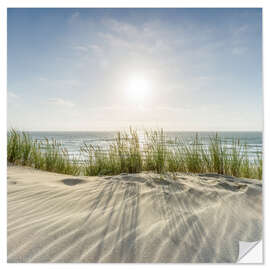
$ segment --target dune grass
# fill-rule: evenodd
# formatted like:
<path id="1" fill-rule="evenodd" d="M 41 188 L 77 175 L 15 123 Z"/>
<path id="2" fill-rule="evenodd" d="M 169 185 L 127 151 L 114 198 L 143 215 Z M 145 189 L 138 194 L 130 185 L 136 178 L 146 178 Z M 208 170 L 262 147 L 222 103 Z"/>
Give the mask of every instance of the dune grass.
<path id="1" fill-rule="evenodd" d="M 84 144 L 81 148 L 82 152 L 87 154 L 87 158 L 83 164 L 83 173 L 86 175 L 104 175 L 108 174 L 131 173 L 137 173 L 142 171 L 143 167 L 142 168 L 143 163 L 142 156 L 140 149 L 138 133 L 134 129 L 130 128 L 129 132 L 118 132 L 116 136 L 115 141 L 111 143 L 108 149 L 102 149 L 100 146 L 96 146 Z"/>
<path id="2" fill-rule="evenodd" d="M 32 140 L 29 134 L 12 129 L 8 132 L 7 149 L 7 162 L 17 165 L 23 165 L 30 166 L 34 168 L 52 172 L 63 173 L 65 174 L 76 175 L 80 174 L 80 167 L 74 158 L 74 160 L 69 158 L 68 151 L 64 148 L 55 140 L 50 141 L 46 138 L 45 142 L 40 142 Z"/>
<path id="3" fill-rule="evenodd" d="M 144 137 L 145 141 L 143 152 L 145 156 L 144 155 L 144 160 L 143 169 L 147 171 L 155 171 L 158 173 L 162 173 L 168 170 L 166 162 L 168 151 L 166 144 L 166 140 L 165 135 L 163 129 L 159 130 L 159 131 L 155 130 L 145 131 Z"/>
<path id="4" fill-rule="evenodd" d="M 218 134 L 209 138 L 210 142 L 208 147 L 203 146 L 201 138 L 197 135 L 193 138 L 191 142 L 183 139 L 177 139 L 173 142 L 167 138 L 163 130 L 146 130 L 144 133 L 144 143 L 140 143 L 138 132 L 134 129 L 130 128 L 128 132 L 118 132 L 115 138 L 106 149 L 99 146 L 84 143 L 81 147 L 81 154 L 86 157 L 81 164 L 75 159 L 71 159 L 66 149 L 61 146 L 56 140 L 34 141 L 26 132 L 19 132 L 13 129 L 8 132 L 7 159 L 9 163 L 20 165 L 24 165 L 43 170 L 48 171 L 73 175 L 85 175 L 89 176 L 102 175 L 114 175 L 122 173 L 138 173 L 144 171 L 151 171 L 159 173 L 171 172 L 174 173 L 180 172 L 189 173 L 216 173 L 238 177 L 262 179 L 262 153 L 258 152 L 255 160 L 249 160 L 247 152 L 247 145 L 241 144 L 239 139 L 231 139 L 230 148 Z"/>

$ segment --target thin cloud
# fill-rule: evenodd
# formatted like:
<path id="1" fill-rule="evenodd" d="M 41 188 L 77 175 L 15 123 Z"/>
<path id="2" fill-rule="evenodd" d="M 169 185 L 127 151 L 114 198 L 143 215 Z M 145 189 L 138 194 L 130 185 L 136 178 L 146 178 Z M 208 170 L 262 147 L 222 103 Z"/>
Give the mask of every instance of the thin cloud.
<path id="1" fill-rule="evenodd" d="M 50 98 L 48 101 L 49 104 L 58 105 L 56 106 L 70 107 L 70 108 L 75 106 L 75 104 L 70 101 L 59 98 Z"/>
<path id="2" fill-rule="evenodd" d="M 18 99 L 20 97 L 18 95 L 13 92 L 9 91 L 8 91 L 7 95 L 8 93 L 8 98 L 14 99 Z"/>
<path id="3" fill-rule="evenodd" d="M 75 12 L 71 15 L 71 20 L 73 20 L 79 17 L 80 16 L 80 12 L 77 11 Z"/>
<path id="4" fill-rule="evenodd" d="M 243 33 L 245 33 L 249 30 L 249 26 L 247 25 L 241 25 L 241 26 L 235 29 L 234 28 L 234 33 L 232 34 L 236 35 L 239 35 Z"/>
<path id="5" fill-rule="evenodd" d="M 81 12 L 77 11 L 73 13 L 69 19 L 68 22 L 71 23 L 75 22 L 80 16 L 80 13 Z"/>
<path id="6" fill-rule="evenodd" d="M 99 46 L 95 44 L 92 44 L 88 45 L 81 45 L 73 46 L 72 49 L 78 52 L 82 53 L 86 53 L 93 52 L 93 53 L 98 55 L 102 54 L 102 48 Z"/>
<path id="7" fill-rule="evenodd" d="M 241 55 L 247 52 L 248 49 L 245 47 L 236 47 L 232 49 L 232 54 L 237 55 Z"/>
<path id="8" fill-rule="evenodd" d="M 87 52 L 88 50 L 89 49 L 85 46 L 73 46 L 72 49 L 78 51 L 83 52 Z"/>
<path id="9" fill-rule="evenodd" d="M 119 34 L 123 35 L 127 37 L 133 37 L 138 35 L 139 33 L 138 28 L 131 24 L 127 23 L 121 22 L 115 19 L 106 19 L 102 21 L 105 26 L 112 31 Z"/>
<path id="10" fill-rule="evenodd" d="M 95 52 L 97 53 L 101 53 L 102 50 L 101 47 L 95 44 L 91 44 L 90 46 L 89 44 L 89 49 L 90 49 Z"/>

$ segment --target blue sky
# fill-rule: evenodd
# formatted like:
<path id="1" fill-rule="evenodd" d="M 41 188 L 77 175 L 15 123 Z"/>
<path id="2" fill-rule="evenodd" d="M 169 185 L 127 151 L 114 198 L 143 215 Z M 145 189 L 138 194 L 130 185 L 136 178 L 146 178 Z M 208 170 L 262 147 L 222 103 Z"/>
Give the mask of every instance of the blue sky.
<path id="1" fill-rule="evenodd" d="M 116 130 L 131 126 L 152 128 L 161 127 L 170 130 L 262 130 L 263 124 L 262 101 L 262 40 L 261 9 L 8 9 L 8 126 L 26 130 Z"/>

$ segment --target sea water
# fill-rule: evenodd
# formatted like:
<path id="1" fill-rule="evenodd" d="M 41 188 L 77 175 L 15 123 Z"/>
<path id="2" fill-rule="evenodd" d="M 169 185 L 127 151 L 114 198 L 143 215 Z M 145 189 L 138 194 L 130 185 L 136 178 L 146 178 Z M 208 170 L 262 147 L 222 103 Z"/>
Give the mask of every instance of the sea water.
<path id="1" fill-rule="evenodd" d="M 29 133 L 34 140 L 44 141 L 46 138 L 50 140 L 54 139 L 67 149 L 70 156 L 79 159 L 83 159 L 80 151 L 80 147 L 84 144 L 91 144 L 95 146 L 99 145 L 100 146 L 105 149 L 115 140 L 116 132 L 107 132 L 85 131 L 48 131 L 44 132 L 38 131 L 31 131 Z M 246 144 L 249 158 L 252 159 L 256 157 L 257 153 L 262 151 L 262 132 L 235 132 L 232 131 L 228 132 L 218 132 L 219 136 L 229 148 L 233 140 L 235 139 L 239 140 L 241 144 Z M 166 142 L 169 147 L 174 147 L 175 140 L 184 140 L 191 144 L 197 133 L 201 141 L 202 146 L 207 148 L 210 141 L 210 137 L 215 136 L 216 132 L 192 132 L 175 131 L 171 132 L 165 132 L 166 138 Z M 144 136 L 143 132 L 139 132 L 139 137 L 141 145 L 144 143 Z"/>

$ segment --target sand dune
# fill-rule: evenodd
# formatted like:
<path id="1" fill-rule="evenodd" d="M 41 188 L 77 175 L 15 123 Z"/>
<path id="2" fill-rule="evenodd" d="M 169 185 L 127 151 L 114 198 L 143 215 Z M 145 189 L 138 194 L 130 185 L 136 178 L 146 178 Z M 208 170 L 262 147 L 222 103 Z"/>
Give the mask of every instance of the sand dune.
<path id="1" fill-rule="evenodd" d="M 111 177 L 76 177 L 46 172 L 14 166 L 8 168 L 8 262 L 236 262 L 239 250 L 239 241 L 256 241 L 262 238 L 262 182 L 255 180 L 240 179 L 212 174 L 195 175 L 179 174 L 174 178 L 168 175 L 162 176 L 155 174 L 123 174 Z"/>

